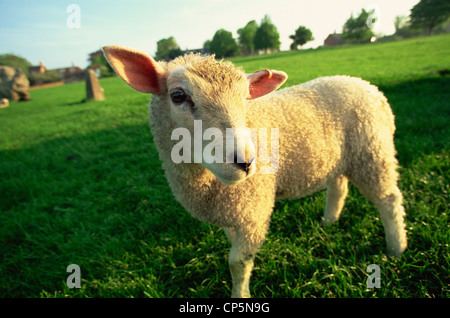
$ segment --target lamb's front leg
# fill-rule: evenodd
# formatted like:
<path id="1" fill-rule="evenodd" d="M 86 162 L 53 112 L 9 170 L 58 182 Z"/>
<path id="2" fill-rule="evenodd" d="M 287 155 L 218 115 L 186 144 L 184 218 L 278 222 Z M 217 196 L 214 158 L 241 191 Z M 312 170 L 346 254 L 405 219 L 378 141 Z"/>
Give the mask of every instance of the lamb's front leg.
<path id="1" fill-rule="evenodd" d="M 327 191 L 326 206 L 324 215 L 322 220 L 322 224 L 326 225 L 330 225 L 338 220 L 343 208 L 344 204 L 348 191 L 348 180 L 346 176 L 340 174 L 340 176 L 328 184 Z"/>
<path id="2" fill-rule="evenodd" d="M 232 292 L 231 297 L 236 298 L 249 298 L 250 294 L 249 285 L 251 273 L 253 269 L 255 255 L 260 244 L 252 244 L 237 230 L 232 243 L 229 259 L 229 266 L 232 277 Z"/>
<path id="3" fill-rule="evenodd" d="M 236 231 L 232 228 L 224 228 L 225 233 L 228 239 L 233 246 L 233 243 L 235 239 L 236 235 Z"/>

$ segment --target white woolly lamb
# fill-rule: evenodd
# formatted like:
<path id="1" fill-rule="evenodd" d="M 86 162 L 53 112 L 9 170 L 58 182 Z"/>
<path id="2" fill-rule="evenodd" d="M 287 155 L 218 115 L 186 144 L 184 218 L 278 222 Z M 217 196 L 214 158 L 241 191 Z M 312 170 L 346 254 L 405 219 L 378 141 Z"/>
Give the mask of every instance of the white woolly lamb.
<path id="1" fill-rule="evenodd" d="M 231 297 L 250 297 L 249 282 L 255 254 L 265 238 L 275 200 L 279 198 L 300 198 L 327 187 L 327 199 L 323 222 L 329 224 L 337 221 L 343 207 L 349 181 L 356 185 L 363 195 L 373 202 L 379 210 L 385 229 L 387 249 L 390 254 L 399 255 L 406 249 L 407 243 L 401 193 L 397 186 L 397 165 L 393 140 L 394 118 L 386 98 L 377 88 L 360 79 L 342 76 L 320 78 L 307 83 L 272 92 L 285 82 L 287 75 L 279 71 L 264 70 L 248 75 L 228 62 L 220 62 L 211 57 L 189 54 L 169 62 L 157 62 L 142 52 L 116 46 L 106 46 L 103 50 L 109 62 L 121 78 L 137 91 L 153 94 L 150 105 L 150 119 L 151 129 L 168 182 L 177 200 L 196 218 L 223 227 L 232 245 L 229 261 L 233 284 Z M 189 132 L 191 136 L 200 133 L 201 139 L 183 151 L 181 163 L 174 163 L 173 150 L 180 146 L 179 135 L 175 132 Z M 267 129 L 272 131 L 270 145 L 272 170 L 262 158 L 258 157 L 257 143 L 267 142 Z M 232 147 L 228 147 L 227 138 L 232 138 Z"/>

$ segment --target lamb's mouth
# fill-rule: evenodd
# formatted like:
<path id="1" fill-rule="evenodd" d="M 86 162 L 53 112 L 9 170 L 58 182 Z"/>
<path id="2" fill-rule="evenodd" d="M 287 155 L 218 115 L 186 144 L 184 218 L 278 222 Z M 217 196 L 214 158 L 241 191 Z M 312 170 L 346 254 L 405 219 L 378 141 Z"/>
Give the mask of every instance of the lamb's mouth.
<path id="1" fill-rule="evenodd" d="M 226 185 L 230 186 L 235 185 L 247 179 L 247 177 L 242 178 L 238 179 L 228 179 L 221 177 L 217 175 L 216 176 L 219 181 Z"/>
<path id="2" fill-rule="evenodd" d="M 233 174 L 231 175 L 224 176 L 223 174 L 215 173 L 214 172 L 210 170 L 217 178 L 221 182 L 226 185 L 235 185 L 243 181 L 244 181 L 253 175 L 255 171 L 255 168 L 253 164 L 246 172 L 239 170 L 235 170 Z"/>

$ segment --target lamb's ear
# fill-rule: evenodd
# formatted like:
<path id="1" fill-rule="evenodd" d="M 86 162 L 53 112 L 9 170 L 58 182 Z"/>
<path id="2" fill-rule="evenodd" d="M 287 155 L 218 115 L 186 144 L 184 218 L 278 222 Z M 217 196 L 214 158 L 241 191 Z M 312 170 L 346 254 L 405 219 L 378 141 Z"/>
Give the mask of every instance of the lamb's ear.
<path id="1" fill-rule="evenodd" d="M 254 99 L 265 95 L 275 90 L 283 84 L 287 79 L 287 74 L 281 71 L 269 70 L 262 70 L 257 72 L 246 75 L 249 82 L 249 87 L 250 99 Z"/>
<path id="2" fill-rule="evenodd" d="M 104 54 L 109 63 L 116 72 L 125 82 L 138 91 L 145 93 L 157 94 L 161 94 L 162 90 L 162 80 L 165 75 L 165 71 L 156 61 L 146 54 L 142 52 L 127 48 L 118 46 L 105 46 L 103 49 Z"/>

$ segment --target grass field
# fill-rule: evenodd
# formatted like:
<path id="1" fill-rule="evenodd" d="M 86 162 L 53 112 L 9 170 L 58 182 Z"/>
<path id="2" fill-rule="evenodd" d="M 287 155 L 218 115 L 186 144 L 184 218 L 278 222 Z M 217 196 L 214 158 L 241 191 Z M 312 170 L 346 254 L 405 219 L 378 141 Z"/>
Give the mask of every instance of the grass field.
<path id="1" fill-rule="evenodd" d="M 147 123 L 147 95 L 136 93 L 116 77 L 100 80 L 107 98 L 104 102 L 84 101 L 85 93 L 84 82 L 30 91 L 33 101 L 13 104 L 0 112 L 0 297 L 229 297 L 231 285 L 227 262 L 229 244 L 222 230 L 194 219 L 175 201 L 164 177 Z M 268 68 L 283 70 L 289 74 L 288 86 L 325 75 L 344 74 L 359 76 L 379 86 L 391 103 L 396 119 L 396 142 L 401 175 L 400 186 L 405 199 L 409 248 L 400 259 L 386 258 L 383 228 L 376 209 L 351 186 L 341 220 L 335 225 L 324 230 L 319 223 L 325 204 L 325 193 L 321 192 L 299 200 L 284 200 L 276 203 L 267 240 L 256 257 L 250 290 L 255 297 L 449 297 L 449 252 L 450 230 L 449 214 L 450 118 L 450 77 L 441 71 L 450 70 L 450 34 L 398 42 L 284 53 L 234 59 L 235 64 L 242 65 L 247 72 Z M 68 264 L 78 264 L 81 269 L 81 288 L 69 289 L 66 284 Z M 367 289 L 368 264 L 379 264 L 381 272 L 381 288 Z"/>

